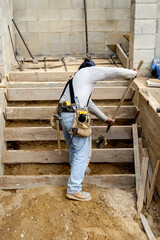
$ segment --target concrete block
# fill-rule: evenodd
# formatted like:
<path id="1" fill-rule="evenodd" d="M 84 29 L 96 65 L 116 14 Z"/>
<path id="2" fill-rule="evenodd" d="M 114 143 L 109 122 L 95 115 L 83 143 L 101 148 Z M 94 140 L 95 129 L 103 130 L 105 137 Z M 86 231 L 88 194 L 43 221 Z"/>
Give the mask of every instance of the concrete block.
<path id="1" fill-rule="evenodd" d="M 0 52 L 4 51 L 3 50 L 3 39 L 4 38 L 0 37 Z"/>
<path id="2" fill-rule="evenodd" d="M 85 27 L 84 20 L 78 20 L 74 21 L 71 21 L 71 30 L 74 32 L 81 32 L 85 30 Z M 94 22 L 92 25 L 92 21 L 88 21 L 88 31 L 92 31 L 94 28 Z M 67 25 L 68 26 L 67 24 L 66 29 L 68 29 Z"/>
<path id="3" fill-rule="evenodd" d="M 105 12 L 105 20 L 128 20 L 130 16 L 130 12 L 129 9 L 106 9 Z"/>
<path id="4" fill-rule="evenodd" d="M 76 43 L 80 43 L 85 41 L 85 36 L 84 32 L 82 33 L 61 33 L 61 43 L 69 44 L 72 43 L 70 44 Z"/>
<path id="5" fill-rule="evenodd" d="M 23 37 L 26 43 L 29 44 L 38 44 L 39 40 L 39 34 L 37 33 L 23 33 Z M 25 47 L 19 35 L 17 34 L 19 33 L 15 33 L 15 40 L 16 44 L 21 45 L 22 48 L 26 48 Z"/>
<path id="6" fill-rule="evenodd" d="M 160 57 L 160 47 L 157 47 L 155 51 L 155 57 Z"/>
<path id="7" fill-rule="evenodd" d="M 105 20 L 106 19 L 105 14 L 105 9 L 88 9 L 87 13 L 88 17 L 87 15 L 88 20 Z"/>
<path id="8" fill-rule="evenodd" d="M 40 22 L 36 21 L 37 22 L 32 21 L 34 22 L 29 22 L 27 23 L 28 27 L 27 25 L 28 32 L 49 32 L 49 21 L 38 21 Z"/>
<path id="9" fill-rule="evenodd" d="M 95 8 L 108 8 L 106 9 L 110 8 L 109 9 L 117 8 L 117 0 L 106 0 L 108 1 L 100 0 L 95 0 Z"/>
<path id="10" fill-rule="evenodd" d="M 64 21 L 59 20 L 61 21 L 49 21 L 49 32 L 56 32 L 54 33 L 58 32 L 60 33 L 63 32 L 71 32 L 72 30 L 72 21 L 68 20 Z"/>
<path id="11" fill-rule="evenodd" d="M 26 9 L 26 0 L 13 0 L 13 9 Z"/>
<path id="12" fill-rule="evenodd" d="M 60 51 L 60 43 L 61 42 L 57 43 L 52 42 L 51 45 L 50 52 L 51 50 L 50 55 L 54 55 L 56 53 L 60 53 L 61 49 Z"/>
<path id="13" fill-rule="evenodd" d="M 25 21 L 16 21 L 16 23 L 20 31 L 20 32 L 25 33 L 23 32 L 27 32 L 27 22 Z M 17 31 L 14 27 L 14 32 L 16 32 Z"/>
<path id="14" fill-rule="evenodd" d="M 160 33 L 156 35 L 156 46 L 159 47 L 160 47 Z"/>
<path id="15" fill-rule="evenodd" d="M 1 5 L 0 8 L 0 21 L 3 20 L 4 16 L 3 18 L 3 10 Z"/>
<path id="16" fill-rule="evenodd" d="M 83 15 L 83 10 L 81 9 L 74 9 L 74 12 L 73 9 L 61 9 L 61 19 L 64 20 L 82 20 L 84 18 Z"/>
<path id="17" fill-rule="evenodd" d="M 129 32 L 130 30 L 130 21 L 122 20 L 123 21 L 118 21 L 117 24 L 117 31 L 124 31 Z"/>
<path id="18" fill-rule="evenodd" d="M 84 1 L 80 0 L 72 0 L 72 8 L 74 8 L 81 9 L 79 8 L 84 9 Z M 88 0 L 90 1 L 86 1 L 87 9 L 92 8 L 96 7 L 95 6 L 95 0 Z"/>
<path id="19" fill-rule="evenodd" d="M 90 44 L 91 43 L 100 43 L 101 44 L 105 42 L 106 36 L 105 38 L 105 33 L 100 32 L 102 33 L 98 32 L 89 32 L 88 36 Z"/>
<path id="20" fill-rule="evenodd" d="M 73 45 L 72 43 L 72 47 L 71 51 L 72 49 L 72 54 L 75 55 L 80 54 L 84 54 L 86 50 L 85 45 L 84 43 L 77 43 L 79 44 L 74 43 Z"/>
<path id="21" fill-rule="evenodd" d="M 140 60 L 142 60 L 146 63 L 149 63 L 153 60 L 154 56 L 154 49 L 150 49 L 152 50 L 135 50 L 134 53 L 134 60 L 137 64 Z"/>
<path id="22" fill-rule="evenodd" d="M 14 10 L 13 16 L 16 23 L 16 21 L 36 21 L 37 19 L 37 12 L 35 10 L 29 9 L 25 9 L 27 10 Z"/>
<path id="23" fill-rule="evenodd" d="M 135 26 L 134 28 L 135 34 L 155 34 L 156 32 L 156 20 L 136 20 L 135 18 Z"/>
<path id="24" fill-rule="evenodd" d="M 39 42 L 42 44 L 49 44 L 54 43 L 52 44 L 56 43 L 59 43 L 61 39 L 61 34 L 59 33 L 39 33 Z"/>
<path id="25" fill-rule="evenodd" d="M 101 32 L 116 31 L 117 27 L 117 21 L 111 20 L 107 21 L 103 21 L 99 20 L 101 21 L 95 21 L 95 31 L 100 32 Z"/>
<path id="26" fill-rule="evenodd" d="M 138 19 L 155 19 L 157 15 L 157 4 L 136 4 L 135 14 L 135 18 Z"/>
<path id="27" fill-rule="evenodd" d="M 35 1 L 31 0 L 26 0 L 26 8 L 29 9 L 47 9 L 48 7 L 48 0 L 33 0 Z"/>
<path id="28" fill-rule="evenodd" d="M 134 44 L 135 49 L 154 49 L 155 47 L 155 36 L 153 35 L 135 35 Z"/>
<path id="29" fill-rule="evenodd" d="M 47 20 L 60 20 L 61 16 L 61 13 L 59 9 L 46 9 L 48 10 L 44 9 L 43 10 L 41 9 L 40 11 L 40 9 L 36 11 L 37 13 L 37 17 L 40 21 Z"/>
<path id="30" fill-rule="evenodd" d="M 3 36 L 4 34 L 4 21 L 2 19 L 0 22 L 0 36 Z"/>
<path id="31" fill-rule="evenodd" d="M 52 9 L 55 8 L 55 9 L 60 8 L 64 8 L 62 9 L 66 8 L 70 9 L 71 7 L 71 0 L 57 0 L 59 1 L 55 0 L 49 0 L 49 9 L 52 8 Z"/>
<path id="32" fill-rule="evenodd" d="M 126 8 L 130 9 L 131 4 L 131 0 L 118 0 L 118 8 Z"/>
<path id="33" fill-rule="evenodd" d="M 136 3 L 145 3 L 143 4 L 150 3 L 157 3 L 157 0 L 136 0 Z"/>
<path id="34" fill-rule="evenodd" d="M 71 42 L 69 43 L 61 42 L 60 45 L 60 53 L 67 54 L 71 54 L 72 43 Z"/>

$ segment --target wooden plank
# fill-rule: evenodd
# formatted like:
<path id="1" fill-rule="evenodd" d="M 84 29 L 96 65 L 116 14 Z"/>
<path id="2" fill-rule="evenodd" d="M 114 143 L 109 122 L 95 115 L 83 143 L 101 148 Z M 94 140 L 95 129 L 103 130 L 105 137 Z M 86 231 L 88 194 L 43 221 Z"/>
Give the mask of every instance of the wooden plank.
<path id="1" fill-rule="evenodd" d="M 7 151 L 2 151 L 2 159 L 3 163 L 8 164 L 29 163 L 65 163 L 69 161 L 68 157 L 68 153 L 66 150 L 62 150 L 62 154 L 60 156 L 57 151 L 58 150 L 52 151 L 36 151 L 14 150 L 5 150 Z M 133 148 L 115 148 L 111 149 L 93 149 L 92 152 L 92 157 L 90 162 L 95 163 L 110 163 L 129 162 L 133 162 Z"/>
<path id="2" fill-rule="evenodd" d="M 53 175 L 33 176 L 9 176 L 8 175 L 0 177 L 0 188 L 3 189 L 18 189 L 29 188 L 33 188 L 50 185 L 55 186 L 62 186 L 67 184 L 68 179 L 69 175 Z M 108 175 L 96 175 L 86 176 L 84 180 L 84 183 L 91 184 L 95 185 L 99 187 L 114 187 L 112 186 L 124 188 L 134 186 L 135 182 L 135 175 L 133 174 L 117 174 L 113 175 L 112 174 Z"/>
<path id="3" fill-rule="evenodd" d="M 133 138 L 134 154 L 134 162 L 135 166 L 136 182 L 136 189 L 137 197 L 139 192 L 140 176 L 140 162 L 139 153 L 138 138 L 137 124 L 133 124 L 132 126 Z"/>
<path id="4" fill-rule="evenodd" d="M 151 186 L 147 195 L 147 202 L 146 209 L 148 210 L 150 206 L 152 199 L 155 187 L 157 175 L 159 170 L 160 162 L 160 160 L 158 160 L 156 166 L 156 168 L 155 168 L 151 184 Z"/>
<path id="5" fill-rule="evenodd" d="M 155 236 L 154 236 L 148 223 L 147 220 L 143 214 L 140 214 L 140 218 L 145 231 L 149 240 L 156 240 Z"/>
<path id="6" fill-rule="evenodd" d="M 148 163 L 149 159 L 147 156 L 146 158 L 144 157 L 143 159 L 141 173 L 139 188 L 138 197 L 137 204 L 137 208 L 138 214 L 140 214 L 143 208 L 143 206 L 144 196 L 146 183 L 147 175 Z"/>
<path id="7" fill-rule="evenodd" d="M 119 59 L 122 63 L 124 67 L 129 69 L 130 65 L 128 56 L 127 56 L 119 44 L 117 44 L 116 49 L 116 53 Z"/>
<path id="8" fill-rule="evenodd" d="M 57 140 L 57 135 L 56 137 L 57 131 L 50 127 L 16 127 L 18 128 L 6 127 L 8 128 L 4 128 L 4 137 L 5 141 L 46 141 Z M 131 126 L 113 126 L 107 136 L 108 139 L 132 139 L 132 131 Z M 93 126 L 92 129 L 92 137 L 93 139 L 97 139 L 98 138 L 96 137 L 105 132 L 106 128 L 106 126 Z M 60 135 L 62 140 L 64 140 L 63 134 L 61 131 Z"/>
<path id="9" fill-rule="evenodd" d="M 34 88 L 25 88 L 27 89 L 19 88 L 11 88 L 7 90 L 7 97 L 8 101 L 30 101 L 37 100 L 35 101 L 50 100 L 59 100 L 61 94 L 63 90 L 63 88 L 59 87 L 55 88 L 45 88 L 41 89 L 37 88 L 33 89 Z M 111 99 L 121 99 L 125 90 L 126 90 L 126 87 L 95 87 L 92 94 L 92 98 L 93 100 L 98 99 L 106 99 L 104 100 Z M 133 94 L 133 89 L 130 89 L 128 94 L 127 95 L 126 99 L 131 99 Z"/>
<path id="10" fill-rule="evenodd" d="M 56 108 L 56 106 L 47 106 L 43 107 L 7 107 L 5 112 L 7 120 L 16 119 L 20 119 L 39 120 L 43 120 L 50 119 L 54 112 Z M 121 106 L 121 107 L 116 118 L 117 119 L 134 119 L 136 116 L 137 112 L 137 108 L 134 106 Z M 116 109 L 116 106 L 98 106 L 101 111 L 106 115 L 109 117 L 112 117 Z M 93 115 L 92 114 L 92 119 L 96 119 L 97 117 Z"/>
<path id="11" fill-rule="evenodd" d="M 66 83 L 66 82 L 9 82 L 8 84 L 8 88 L 47 88 L 64 87 Z M 101 87 L 116 86 L 127 86 L 128 84 L 128 80 L 124 80 L 116 79 L 118 80 L 113 79 L 115 80 L 109 80 L 97 82 L 96 85 L 97 87 Z"/>
<path id="12" fill-rule="evenodd" d="M 33 72 L 26 71 L 28 72 L 10 72 L 9 75 L 9 81 L 29 82 L 44 82 L 61 81 L 66 81 L 75 73 L 73 72 L 65 72 L 67 71 L 61 72 L 63 71 L 57 72 L 59 71 L 55 72 L 51 71 L 45 72 Z"/>

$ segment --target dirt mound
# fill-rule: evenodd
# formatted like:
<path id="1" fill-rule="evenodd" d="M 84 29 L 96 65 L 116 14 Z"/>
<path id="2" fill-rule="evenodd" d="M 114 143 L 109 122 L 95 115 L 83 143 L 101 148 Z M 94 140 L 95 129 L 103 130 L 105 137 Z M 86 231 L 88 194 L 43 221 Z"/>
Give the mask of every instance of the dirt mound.
<path id="1" fill-rule="evenodd" d="M 86 202 L 79 202 L 67 200 L 65 197 L 65 187 L 46 187 L 34 189 L 20 190 L 16 192 L 6 192 L 2 191 L 0 195 L 0 217 L 0 239 L 3 240 L 42 240 L 65 240 L 69 239 L 76 240 L 105 240 L 147 240 L 147 238 L 143 231 L 139 220 L 136 216 L 134 197 L 134 189 L 129 191 L 117 189 L 101 189 L 97 187 L 87 185 L 85 189 L 92 193 L 93 200 Z"/>

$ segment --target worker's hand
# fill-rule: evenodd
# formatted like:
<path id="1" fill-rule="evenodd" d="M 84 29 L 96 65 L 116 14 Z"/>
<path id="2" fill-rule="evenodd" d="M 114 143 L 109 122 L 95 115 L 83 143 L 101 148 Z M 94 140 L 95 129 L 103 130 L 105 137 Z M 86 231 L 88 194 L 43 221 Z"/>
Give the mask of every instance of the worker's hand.
<path id="1" fill-rule="evenodd" d="M 105 121 L 109 124 L 107 125 L 113 125 L 115 123 L 115 119 L 109 118 Z"/>

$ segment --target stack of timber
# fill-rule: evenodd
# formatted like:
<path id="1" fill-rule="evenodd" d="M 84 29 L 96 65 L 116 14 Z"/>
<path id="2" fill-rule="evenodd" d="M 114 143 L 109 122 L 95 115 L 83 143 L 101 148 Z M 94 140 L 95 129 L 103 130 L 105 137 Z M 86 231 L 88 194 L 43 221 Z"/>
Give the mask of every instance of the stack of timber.
<path id="1" fill-rule="evenodd" d="M 4 112 L 6 122 L 27 121 L 49 121 L 54 111 L 59 98 L 67 79 L 74 73 L 70 72 L 31 72 L 23 73 L 11 72 L 8 77 L 8 82 L 7 91 L 5 95 L 6 101 L 6 106 Z M 138 137 L 137 125 L 131 125 L 135 123 L 138 112 L 137 107 L 131 104 L 134 91 L 130 88 L 126 101 L 119 111 L 117 118 L 118 125 L 113 126 L 108 136 L 108 140 L 133 142 L 132 147 L 126 147 L 119 148 L 113 147 L 108 147 L 104 149 L 93 149 L 92 154 L 91 163 L 130 163 L 135 165 L 135 174 L 116 174 L 90 175 L 85 177 L 85 183 L 93 184 L 105 187 L 112 186 L 125 187 L 137 185 L 140 181 L 140 168 L 139 157 L 137 156 L 138 142 Z M 53 165 L 59 163 L 68 163 L 68 154 L 65 148 L 62 151 L 62 155 L 58 155 L 58 149 L 48 151 L 38 150 L 20 150 L 16 149 L 7 149 L 2 151 L 2 166 L 11 165 L 32 163 L 36 164 L 38 163 L 45 164 L 52 163 Z M 41 141 L 46 142 L 57 140 L 57 134 L 55 130 L 51 128 L 49 124 L 34 126 L 30 125 L 14 126 L 6 124 L 3 132 L 4 142 L 8 143 L 25 142 L 37 142 Z M 97 83 L 92 95 L 92 99 L 96 102 L 97 106 L 101 102 L 100 108 L 107 116 L 112 117 L 118 102 L 121 98 L 126 88 L 128 80 L 110 80 Z M 0 178 L 0 188 L 5 189 L 13 189 L 30 188 L 48 185 L 54 185 L 58 186 L 67 184 L 68 175 L 2 175 Z M 96 119 L 92 115 L 93 123 L 93 131 L 92 138 L 94 142 L 99 135 L 105 131 L 106 126 L 96 125 Z M 61 134 L 61 139 L 64 140 L 63 134 Z M 44 106 L 44 102 L 50 103 Z M 102 101 L 106 102 L 102 105 Z"/>

